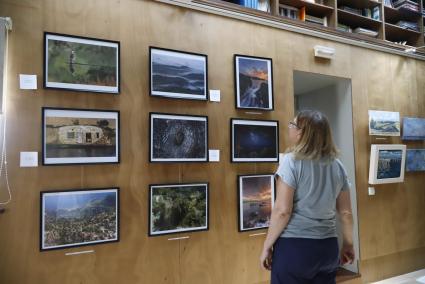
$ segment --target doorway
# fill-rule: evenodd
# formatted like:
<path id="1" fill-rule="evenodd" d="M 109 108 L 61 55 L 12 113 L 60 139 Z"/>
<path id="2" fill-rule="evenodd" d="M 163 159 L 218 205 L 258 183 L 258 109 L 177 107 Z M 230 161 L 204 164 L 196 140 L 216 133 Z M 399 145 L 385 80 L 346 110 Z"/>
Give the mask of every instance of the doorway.
<path id="1" fill-rule="evenodd" d="M 354 153 L 352 107 L 351 80 L 349 79 L 307 72 L 294 71 L 294 91 L 295 113 L 301 110 L 310 109 L 321 111 L 328 117 L 336 145 L 340 151 L 339 158 L 346 168 L 348 177 L 352 186 L 350 191 L 354 223 L 353 229 L 354 233 L 353 239 L 356 258 L 353 264 L 344 266 L 344 268 L 353 272 L 358 273 L 359 246 L 358 229 L 357 204 L 356 194 Z M 337 221 L 338 232 L 340 225 Z M 340 235 L 339 242 L 342 243 Z"/>

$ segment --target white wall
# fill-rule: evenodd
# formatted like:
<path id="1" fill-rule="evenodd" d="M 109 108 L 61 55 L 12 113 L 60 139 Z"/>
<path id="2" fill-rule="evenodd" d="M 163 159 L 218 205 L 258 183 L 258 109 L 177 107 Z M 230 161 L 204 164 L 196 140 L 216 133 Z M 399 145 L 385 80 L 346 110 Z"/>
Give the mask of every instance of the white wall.
<path id="1" fill-rule="evenodd" d="M 300 94 L 297 93 L 297 85 L 294 86 L 296 107 L 295 112 L 304 109 L 312 109 L 321 111 L 328 117 L 334 137 L 335 143 L 340 151 L 340 158 L 346 168 L 349 179 L 351 183 L 352 187 L 350 192 L 354 219 L 354 243 L 356 255 L 356 261 L 351 265 L 343 266 L 347 269 L 354 272 L 358 272 L 359 246 L 358 230 L 357 207 L 355 177 L 355 169 L 354 152 L 353 135 L 352 112 L 351 83 L 350 79 L 334 78 L 332 85 L 319 89 Z M 302 74 L 305 85 L 309 83 L 306 81 L 306 74 Z M 295 78 L 299 72 L 294 72 L 294 81 L 298 81 Z M 328 82 L 330 77 L 323 75 Z M 315 79 L 317 82 L 317 74 L 314 74 Z"/>

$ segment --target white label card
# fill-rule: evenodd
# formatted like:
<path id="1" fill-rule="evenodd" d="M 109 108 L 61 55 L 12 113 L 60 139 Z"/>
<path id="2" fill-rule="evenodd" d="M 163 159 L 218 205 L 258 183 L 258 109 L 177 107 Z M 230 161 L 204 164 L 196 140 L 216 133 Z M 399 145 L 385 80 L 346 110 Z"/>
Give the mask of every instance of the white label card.
<path id="1" fill-rule="evenodd" d="M 221 93 L 220 90 L 210 90 L 210 94 L 209 92 L 210 97 L 210 101 L 215 102 L 220 102 L 221 97 Z"/>
<path id="2" fill-rule="evenodd" d="M 23 90 L 36 90 L 37 88 L 37 75 L 29 75 L 21 74 L 19 75 L 20 79 L 20 89 Z"/>
<path id="3" fill-rule="evenodd" d="M 219 162 L 220 160 L 220 150 L 209 150 L 209 161 L 212 162 Z"/>
<path id="4" fill-rule="evenodd" d="M 37 167 L 38 165 L 38 152 L 20 152 L 20 167 Z"/>

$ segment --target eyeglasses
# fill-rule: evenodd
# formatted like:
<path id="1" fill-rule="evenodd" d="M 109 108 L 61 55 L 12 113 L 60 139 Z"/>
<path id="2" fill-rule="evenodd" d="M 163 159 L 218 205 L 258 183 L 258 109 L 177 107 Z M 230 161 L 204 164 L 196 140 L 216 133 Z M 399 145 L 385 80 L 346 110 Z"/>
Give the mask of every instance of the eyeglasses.
<path id="1" fill-rule="evenodd" d="M 288 123 L 288 128 L 299 129 L 301 129 L 295 122 L 291 121 Z"/>

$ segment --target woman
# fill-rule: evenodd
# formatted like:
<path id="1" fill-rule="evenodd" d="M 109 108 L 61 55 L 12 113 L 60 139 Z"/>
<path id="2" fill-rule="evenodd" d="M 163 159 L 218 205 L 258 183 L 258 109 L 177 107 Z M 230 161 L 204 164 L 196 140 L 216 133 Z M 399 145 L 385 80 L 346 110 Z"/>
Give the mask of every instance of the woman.
<path id="1" fill-rule="evenodd" d="M 276 200 L 273 208 L 268 232 L 260 259 L 262 266 L 271 271 L 271 284 L 294 284 L 311 283 L 326 284 L 335 283 L 336 272 L 340 264 L 352 263 L 354 256 L 352 233 L 352 218 L 349 185 L 345 169 L 340 161 L 336 158 L 337 154 L 327 118 L 321 113 L 317 111 L 301 111 L 294 120 L 289 123 L 289 139 L 293 145 L 289 153 L 285 154 L 276 173 L 277 185 Z M 343 238 L 343 246 L 339 257 L 336 227 L 336 215 L 337 211 L 341 219 Z"/>

